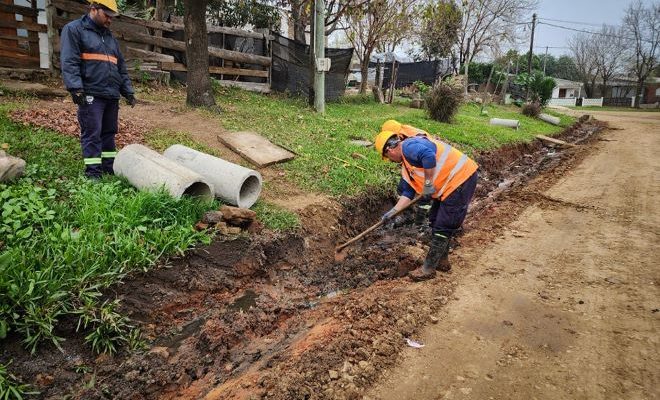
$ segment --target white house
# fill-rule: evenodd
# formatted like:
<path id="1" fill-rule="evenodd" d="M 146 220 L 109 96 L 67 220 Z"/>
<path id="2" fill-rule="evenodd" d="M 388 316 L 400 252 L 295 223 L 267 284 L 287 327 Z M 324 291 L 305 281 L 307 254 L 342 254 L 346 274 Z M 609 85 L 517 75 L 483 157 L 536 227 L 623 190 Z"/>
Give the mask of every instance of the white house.
<path id="1" fill-rule="evenodd" d="M 552 99 L 564 98 L 568 98 L 568 99 L 581 97 L 583 83 L 557 78 L 552 78 L 556 81 L 556 85 L 553 90 L 552 95 Z"/>

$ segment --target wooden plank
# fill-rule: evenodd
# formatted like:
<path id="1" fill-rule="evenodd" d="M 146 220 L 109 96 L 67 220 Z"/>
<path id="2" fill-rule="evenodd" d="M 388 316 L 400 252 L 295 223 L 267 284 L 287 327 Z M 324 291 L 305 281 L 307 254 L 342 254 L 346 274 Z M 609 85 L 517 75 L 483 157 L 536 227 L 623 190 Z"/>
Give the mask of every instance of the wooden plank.
<path id="1" fill-rule="evenodd" d="M 246 159 L 258 167 L 265 167 L 277 163 L 288 161 L 296 157 L 293 153 L 274 144 L 267 139 L 255 132 L 235 132 L 218 135 L 219 140 Z"/>
<path id="2" fill-rule="evenodd" d="M 121 15 L 116 19 L 122 21 L 149 28 L 171 32 L 177 30 L 184 30 L 184 25 L 152 20 L 145 20 L 139 19 L 125 15 Z M 269 35 L 235 28 L 223 27 L 207 25 L 207 31 L 223 33 L 242 37 L 273 40 L 274 38 Z M 63 0 L 52 0 L 52 2 L 58 9 L 69 12 L 82 14 L 86 12 L 86 6 L 69 1 Z"/>
<path id="3" fill-rule="evenodd" d="M 160 38 L 145 34 L 133 32 L 118 32 L 115 36 L 123 40 L 147 44 L 156 45 L 161 47 L 184 52 L 187 50 L 184 42 L 168 38 Z M 209 55 L 215 57 L 226 59 L 233 61 L 267 66 L 271 65 L 271 59 L 268 57 L 221 49 L 209 46 Z"/>
<path id="4" fill-rule="evenodd" d="M 31 43 L 38 43 L 40 39 L 36 38 L 32 38 L 20 36 L 13 35 L 0 35 L 0 40 L 16 40 L 27 41 Z"/>
<path id="5" fill-rule="evenodd" d="M 576 145 L 571 143 L 566 142 L 561 140 L 545 136 L 546 135 L 536 135 L 536 138 L 547 143 L 549 143 L 559 145 L 565 147 L 576 147 Z"/>
<path id="6" fill-rule="evenodd" d="M 213 74 L 222 74 L 231 75 L 246 76 L 268 78 L 268 70 L 255 70 L 235 68 L 219 67 L 209 66 L 209 72 Z M 186 65 L 181 64 L 172 62 L 173 63 L 161 63 L 160 66 L 162 70 L 173 71 L 187 71 Z"/>
<path id="7" fill-rule="evenodd" d="M 8 28 L 25 29 L 29 31 L 42 32 L 47 32 L 47 25 L 41 25 L 36 23 L 24 21 L 10 21 L 0 20 L 0 28 Z"/>
<path id="8" fill-rule="evenodd" d="M 129 59 L 139 59 L 145 61 L 159 62 L 166 63 L 174 63 L 174 57 L 170 55 L 167 55 L 154 52 L 131 47 L 127 47 L 126 58 Z"/>
<path id="9" fill-rule="evenodd" d="M 0 51 L 4 51 L 7 56 L 16 58 L 19 57 L 23 57 L 23 55 L 29 55 L 29 49 L 25 49 L 17 46 L 12 46 L 0 45 Z"/>
<path id="10" fill-rule="evenodd" d="M 219 80 L 215 82 L 221 86 L 230 87 L 236 87 L 245 90 L 265 94 L 270 93 L 270 83 L 262 83 L 244 82 L 228 80 Z"/>
<path id="11" fill-rule="evenodd" d="M 36 18 L 38 15 L 38 10 L 28 7 L 10 4 L 0 3 L 0 12 L 4 12 L 14 14 L 19 14 L 24 16 L 28 16 Z"/>

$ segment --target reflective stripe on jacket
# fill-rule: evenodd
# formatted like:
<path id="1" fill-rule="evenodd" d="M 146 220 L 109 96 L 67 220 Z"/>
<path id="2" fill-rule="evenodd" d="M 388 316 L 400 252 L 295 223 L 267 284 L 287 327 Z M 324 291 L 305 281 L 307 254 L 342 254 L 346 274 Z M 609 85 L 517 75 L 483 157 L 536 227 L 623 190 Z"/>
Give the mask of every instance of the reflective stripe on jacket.
<path id="1" fill-rule="evenodd" d="M 436 191 L 431 197 L 443 200 L 448 196 L 459 186 L 464 182 L 478 169 L 478 165 L 466 155 L 446 143 L 427 137 L 422 136 L 421 138 L 428 140 L 436 145 L 436 163 L 432 180 Z M 422 193 L 425 178 L 424 169 L 420 167 L 413 167 L 403 154 L 402 165 L 402 177 L 418 194 Z"/>
<path id="2" fill-rule="evenodd" d="M 61 34 L 61 68 L 65 87 L 70 91 L 82 90 L 87 95 L 110 99 L 117 99 L 122 95 L 126 97 L 134 93 L 127 71 L 124 59 L 120 51 L 118 43 L 109 30 L 98 26 L 87 14 L 82 17 L 65 25 Z"/>

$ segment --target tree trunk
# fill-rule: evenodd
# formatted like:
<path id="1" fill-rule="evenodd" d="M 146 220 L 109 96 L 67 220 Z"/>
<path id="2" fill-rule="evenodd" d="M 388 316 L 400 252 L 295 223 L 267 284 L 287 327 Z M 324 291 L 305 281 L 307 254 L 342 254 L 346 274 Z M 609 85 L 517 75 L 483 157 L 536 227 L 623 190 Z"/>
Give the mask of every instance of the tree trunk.
<path id="1" fill-rule="evenodd" d="M 635 106 L 635 108 L 640 108 L 640 106 L 642 102 L 643 87 L 644 79 L 640 80 L 642 81 L 638 80 L 636 87 Z"/>
<path id="2" fill-rule="evenodd" d="M 368 85 L 368 71 L 369 57 L 366 57 L 362 63 L 361 64 L 361 83 L 359 93 L 362 94 L 366 94 Z"/>
<path id="3" fill-rule="evenodd" d="M 294 40 L 298 41 L 306 45 L 306 39 L 305 32 L 306 24 L 303 20 L 304 15 L 302 11 L 304 6 L 300 4 L 292 4 L 291 9 L 291 13 L 293 22 L 294 32 Z"/>
<path id="4" fill-rule="evenodd" d="M 186 49 L 187 73 L 187 105 L 195 107 L 215 105 L 215 100 L 213 94 L 209 72 L 208 38 L 206 24 L 206 12 L 207 0 L 185 0 L 184 4 L 185 12 L 184 16 Z"/>

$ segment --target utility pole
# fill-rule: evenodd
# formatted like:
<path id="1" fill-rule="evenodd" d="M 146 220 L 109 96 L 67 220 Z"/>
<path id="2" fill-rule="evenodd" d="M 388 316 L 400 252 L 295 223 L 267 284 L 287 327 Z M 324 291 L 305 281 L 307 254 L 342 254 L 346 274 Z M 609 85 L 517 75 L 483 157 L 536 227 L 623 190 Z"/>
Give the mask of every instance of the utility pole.
<path id="1" fill-rule="evenodd" d="M 465 81 L 464 94 L 466 95 L 468 94 L 469 78 L 469 59 L 470 45 L 472 37 L 469 37 L 467 41 L 467 48 L 464 55 L 464 65 Z"/>
<path id="2" fill-rule="evenodd" d="M 329 70 L 330 65 L 329 60 L 325 58 L 325 22 L 324 11 L 325 9 L 324 0 L 315 0 L 314 27 L 314 41 L 313 45 L 314 63 L 314 107 L 317 112 L 321 113 L 325 113 L 325 72 Z"/>
<path id="3" fill-rule="evenodd" d="M 546 66 L 547 60 L 548 46 L 546 46 L 546 47 L 544 58 L 543 71 L 544 77 L 546 74 Z"/>
<path id="4" fill-rule="evenodd" d="M 532 77 L 531 76 L 532 70 L 532 63 L 533 49 L 534 37 L 536 21 L 537 16 L 535 12 L 533 15 L 532 22 L 531 36 L 529 53 L 528 58 L 528 76 Z M 530 91 L 529 89 L 529 85 L 528 84 L 526 99 L 529 100 L 529 95 Z"/>

